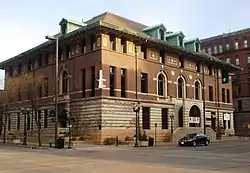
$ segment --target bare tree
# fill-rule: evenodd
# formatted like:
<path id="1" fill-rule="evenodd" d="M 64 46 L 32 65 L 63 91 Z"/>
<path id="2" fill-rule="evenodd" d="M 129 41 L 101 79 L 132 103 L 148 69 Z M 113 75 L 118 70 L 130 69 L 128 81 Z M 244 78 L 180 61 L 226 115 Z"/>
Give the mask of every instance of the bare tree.
<path id="1" fill-rule="evenodd" d="M 42 90 L 44 83 L 44 79 L 43 75 L 34 76 L 34 72 L 31 74 L 25 74 L 21 77 L 19 79 L 19 86 L 20 86 L 22 91 L 26 93 L 27 93 L 28 98 L 30 101 L 31 112 L 31 116 L 34 118 L 36 126 L 37 126 L 37 138 L 39 146 L 41 146 L 41 114 L 37 112 L 41 111 L 39 110 L 42 105 L 39 101 L 38 98 L 42 96 Z"/>

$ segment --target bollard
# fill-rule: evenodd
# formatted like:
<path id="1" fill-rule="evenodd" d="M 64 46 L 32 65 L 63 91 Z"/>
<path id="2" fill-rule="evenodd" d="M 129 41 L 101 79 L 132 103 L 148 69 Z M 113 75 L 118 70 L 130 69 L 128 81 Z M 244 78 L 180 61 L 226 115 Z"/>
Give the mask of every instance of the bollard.
<path id="1" fill-rule="evenodd" d="M 118 145 L 118 136 L 116 136 L 116 148 Z"/>

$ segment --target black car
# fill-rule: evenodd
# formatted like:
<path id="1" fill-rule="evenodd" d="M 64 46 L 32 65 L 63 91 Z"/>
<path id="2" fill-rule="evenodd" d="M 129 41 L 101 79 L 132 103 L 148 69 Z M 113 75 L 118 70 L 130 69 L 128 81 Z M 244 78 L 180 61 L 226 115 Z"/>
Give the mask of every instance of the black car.
<path id="1" fill-rule="evenodd" d="M 185 146 L 187 145 L 192 146 L 196 146 L 201 144 L 208 145 L 210 143 L 210 139 L 209 136 L 206 135 L 201 133 L 191 133 L 193 134 L 189 134 L 179 140 L 179 146 Z"/>

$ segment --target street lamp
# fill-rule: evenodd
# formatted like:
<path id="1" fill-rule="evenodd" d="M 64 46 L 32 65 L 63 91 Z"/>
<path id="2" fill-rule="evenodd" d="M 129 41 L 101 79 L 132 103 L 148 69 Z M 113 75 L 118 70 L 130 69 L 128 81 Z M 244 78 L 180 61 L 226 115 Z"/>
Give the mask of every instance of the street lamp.
<path id="1" fill-rule="evenodd" d="M 203 119 L 204 127 L 204 134 L 206 134 L 206 123 L 205 108 L 205 88 L 204 90 L 205 86 L 205 83 L 204 85 L 205 79 L 205 75 L 204 77 L 205 72 L 205 68 L 204 67 L 205 67 L 204 60 L 203 61 L 203 71 L 202 74 L 203 72 L 202 77 L 203 75 L 202 82 L 202 91 L 203 105 L 203 117 L 204 121 Z"/>
<path id="2" fill-rule="evenodd" d="M 55 65 L 55 147 L 57 147 L 58 125 L 58 53 L 59 45 L 59 41 L 58 37 L 50 36 L 46 36 L 45 38 L 49 40 L 57 41 L 56 42 L 56 48 Z"/>
<path id="3" fill-rule="evenodd" d="M 23 115 L 24 113 L 24 132 L 23 145 L 27 145 L 27 115 L 29 115 L 30 111 L 30 109 L 28 108 L 20 108 L 20 109 L 22 113 Z"/>
<path id="4" fill-rule="evenodd" d="M 139 122 L 138 124 L 139 120 L 138 121 L 139 116 L 138 115 L 140 110 L 140 106 L 139 103 L 135 103 L 137 104 L 133 107 L 133 110 L 136 114 L 136 123 L 135 121 L 136 128 L 136 132 L 135 136 L 136 134 L 136 139 L 134 147 L 139 147 L 138 140 L 139 134 L 138 136 L 138 132 L 139 124 L 138 126 Z"/>

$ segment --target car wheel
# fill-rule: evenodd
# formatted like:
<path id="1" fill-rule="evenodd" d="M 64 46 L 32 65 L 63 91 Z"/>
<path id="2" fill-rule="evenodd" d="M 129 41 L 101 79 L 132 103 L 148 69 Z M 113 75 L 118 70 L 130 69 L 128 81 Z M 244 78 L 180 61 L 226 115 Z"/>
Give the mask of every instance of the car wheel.
<path id="1" fill-rule="evenodd" d="M 206 147 L 209 143 L 209 141 L 207 139 L 205 142 Z"/>
<path id="2" fill-rule="evenodd" d="M 192 141 L 194 142 L 192 143 L 195 148 L 197 145 L 196 141 Z"/>

